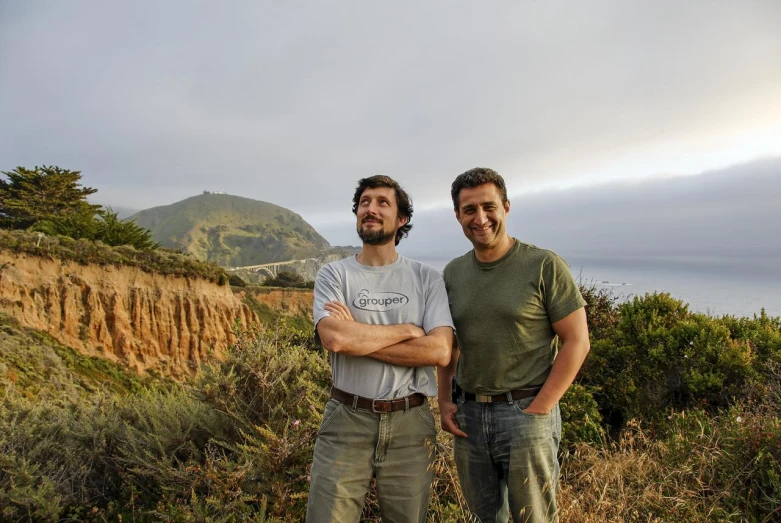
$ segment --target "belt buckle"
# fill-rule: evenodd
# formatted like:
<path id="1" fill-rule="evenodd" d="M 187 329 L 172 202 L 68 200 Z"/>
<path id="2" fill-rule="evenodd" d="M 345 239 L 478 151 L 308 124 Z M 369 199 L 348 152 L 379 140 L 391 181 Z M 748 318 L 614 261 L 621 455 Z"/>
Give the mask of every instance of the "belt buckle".
<path id="1" fill-rule="evenodd" d="M 475 394 L 475 401 L 479 403 L 492 403 L 493 401 L 492 397 L 491 395 L 487 395 Z"/>
<path id="2" fill-rule="evenodd" d="M 391 411 L 391 402 L 388 400 L 376 399 L 372 399 L 372 413 L 387 413 Z M 386 403 L 380 403 L 380 405 L 384 405 L 379 411 L 377 408 L 377 401 Z"/>

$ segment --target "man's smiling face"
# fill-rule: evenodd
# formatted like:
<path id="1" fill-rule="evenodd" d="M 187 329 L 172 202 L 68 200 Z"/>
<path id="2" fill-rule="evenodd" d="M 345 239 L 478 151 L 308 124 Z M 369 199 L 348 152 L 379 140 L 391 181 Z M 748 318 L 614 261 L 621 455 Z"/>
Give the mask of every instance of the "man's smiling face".
<path id="1" fill-rule="evenodd" d="M 459 194 L 459 206 L 456 212 L 456 217 L 461 225 L 465 235 L 477 250 L 483 250 L 495 248 L 502 242 L 506 235 L 506 218 L 510 208 L 509 201 L 503 202 L 499 189 L 492 183 L 486 183 L 472 188 L 463 188 Z"/>

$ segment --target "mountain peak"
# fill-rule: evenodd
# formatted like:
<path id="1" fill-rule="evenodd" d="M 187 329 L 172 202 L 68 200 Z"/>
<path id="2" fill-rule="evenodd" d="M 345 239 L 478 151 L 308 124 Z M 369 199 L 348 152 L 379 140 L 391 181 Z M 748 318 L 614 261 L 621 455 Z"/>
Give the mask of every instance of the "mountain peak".
<path id="1" fill-rule="evenodd" d="M 314 257 L 322 251 L 330 248 L 329 243 L 309 224 L 299 215 L 288 209 L 271 203 L 218 192 L 206 191 L 203 193 L 169 205 L 156 207 L 139 212 L 131 217 L 137 224 L 150 230 L 155 240 L 165 247 L 184 250 L 197 258 L 225 266 L 243 266 Z"/>

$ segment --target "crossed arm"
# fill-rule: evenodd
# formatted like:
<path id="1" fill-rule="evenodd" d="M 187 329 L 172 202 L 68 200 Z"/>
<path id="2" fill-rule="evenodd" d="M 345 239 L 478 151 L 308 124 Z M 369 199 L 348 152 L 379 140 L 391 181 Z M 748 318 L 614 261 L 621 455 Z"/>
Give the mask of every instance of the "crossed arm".
<path id="1" fill-rule="evenodd" d="M 325 308 L 331 316 L 320 319 L 317 325 L 317 332 L 324 348 L 332 352 L 355 356 L 366 356 L 391 364 L 414 367 L 434 365 L 445 366 L 450 362 L 453 335 L 451 327 L 436 327 L 427 334 L 421 328 L 411 324 L 385 325 L 370 325 L 354 321 L 348 308 L 342 303 L 333 301 L 325 304 Z"/>

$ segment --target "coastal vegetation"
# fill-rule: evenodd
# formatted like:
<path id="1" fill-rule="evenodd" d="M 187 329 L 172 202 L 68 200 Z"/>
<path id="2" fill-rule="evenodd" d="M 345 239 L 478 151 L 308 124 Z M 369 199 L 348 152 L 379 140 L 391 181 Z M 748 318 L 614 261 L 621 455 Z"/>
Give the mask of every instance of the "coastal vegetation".
<path id="1" fill-rule="evenodd" d="M 146 272 L 190 278 L 198 278 L 224 285 L 229 285 L 229 278 L 224 269 L 216 265 L 198 260 L 183 253 L 163 248 L 151 249 L 139 249 L 130 245 L 111 246 L 99 241 L 93 241 L 86 239 L 76 239 L 63 235 L 50 236 L 46 234 L 29 230 L 8 230 L 0 229 L 0 248 L 9 252 L 62 260 L 87 265 L 91 264 L 101 266 L 108 265 L 134 267 Z"/>
<path id="2" fill-rule="evenodd" d="M 98 189 L 82 186 L 81 172 L 46 165 L 32 168 L 20 167 L 1 173 L 0 182 L 0 230 L 34 232 L 41 233 L 33 243 L 39 248 L 43 235 L 61 240 L 47 243 L 69 243 L 65 250 L 71 250 L 72 243 L 62 239 L 82 240 L 75 248 L 84 254 L 63 253 L 67 259 L 83 258 L 90 249 L 86 242 L 93 242 L 100 246 L 101 253 L 88 253 L 99 263 L 109 257 L 113 264 L 124 263 L 124 255 L 114 256 L 101 247 L 129 246 L 138 251 L 160 251 L 162 258 L 186 255 L 202 263 L 194 273 L 205 273 L 206 262 L 225 267 L 247 266 L 341 254 L 345 248 L 332 248 L 321 235 L 296 213 L 274 204 L 226 194 L 208 192 L 170 205 L 144 210 L 124 220 L 111 208 L 88 203 L 87 198 L 95 194 Z M 187 265 L 185 273 L 191 275 L 196 264 L 178 261 L 173 265 Z M 155 262 L 141 265 L 151 267 Z"/>
<path id="3" fill-rule="evenodd" d="M 115 246 L 128 245 L 140 250 L 150 250 L 160 246 L 152 240 L 149 231 L 139 226 L 132 220 L 120 220 L 115 212 L 110 209 L 88 203 L 87 198 L 98 190 L 80 185 L 81 172 L 58 168 L 43 166 L 32 169 L 21 167 L 2 173 L 8 180 L 0 180 L 0 228 L 4 229 L 37 231 L 51 235 L 66 236 L 77 240 L 98 241 L 106 245 Z"/>
<path id="4" fill-rule="evenodd" d="M 80 173 L 45 167 L 4 172 L 9 181 L 0 181 L 0 250 L 20 255 L 55 258 L 80 264 L 130 266 L 154 273 L 204 279 L 232 287 L 264 325 L 237 333 L 237 341 L 226 354 L 208 360 L 195 376 L 179 383 L 149 374 L 141 376 L 103 358 L 88 357 L 0 313 L 0 519 L 16 521 L 302 521 L 307 497 L 309 464 L 330 382 L 327 354 L 313 343 L 311 319 L 301 303 L 311 303 L 311 290 L 299 288 L 304 278 L 282 272 L 267 282 L 290 294 L 276 306 L 258 299 L 271 288 L 254 285 L 190 254 L 156 247 L 148 232 L 85 200 L 95 189 L 79 187 Z M 765 522 L 781 520 L 781 319 L 761 311 L 751 317 L 713 316 L 691 312 L 686 304 L 664 293 L 652 293 L 620 303 L 610 292 L 586 285 L 581 290 L 586 299 L 592 348 L 581 373 L 561 402 L 564 432 L 559 500 L 563 522 L 632 521 L 732 521 Z M 468 521 L 453 462 L 451 435 L 438 433 L 430 522 Z M 371 493 L 363 515 L 366 521 L 378 521 L 376 497 Z"/>
<path id="5" fill-rule="evenodd" d="M 311 333 L 279 323 L 243 333 L 224 358 L 207 363 L 196 378 L 182 384 L 122 375 L 122 369 L 79 356 L 6 317 L 0 323 L 2 354 L 0 390 L 0 513 L 3 519 L 36 520 L 234 521 L 289 521 L 302 519 L 306 504 L 309 462 L 330 379 L 326 354 L 312 343 Z M 559 497 L 563 521 L 776 521 L 781 500 L 781 320 L 761 313 L 751 318 L 711 317 L 689 312 L 686 305 L 666 294 L 649 294 L 623 304 L 593 287 L 582 289 L 589 303 L 593 351 L 577 382 L 562 400 L 565 440 L 561 446 L 562 474 Z M 467 521 L 452 461 L 451 436 L 440 432 L 438 442 L 430 521 Z M 369 522 L 378 520 L 376 500 L 372 495 L 363 515 Z"/>
<path id="6" fill-rule="evenodd" d="M 314 281 L 307 281 L 300 275 L 296 273 L 287 271 L 281 271 L 275 276 L 266 278 L 263 283 L 264 286 L 268 286 L 286 288 L 305 288 L 314 289 Z"/>

